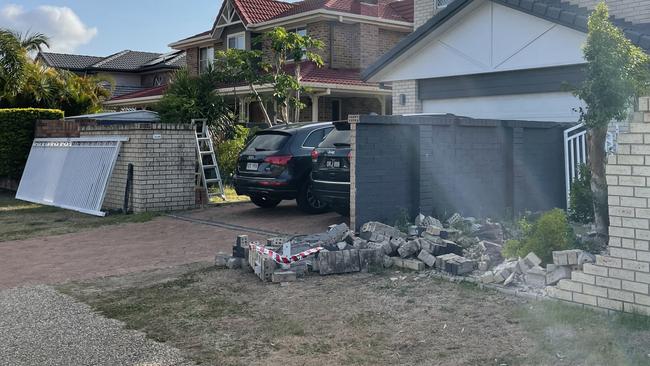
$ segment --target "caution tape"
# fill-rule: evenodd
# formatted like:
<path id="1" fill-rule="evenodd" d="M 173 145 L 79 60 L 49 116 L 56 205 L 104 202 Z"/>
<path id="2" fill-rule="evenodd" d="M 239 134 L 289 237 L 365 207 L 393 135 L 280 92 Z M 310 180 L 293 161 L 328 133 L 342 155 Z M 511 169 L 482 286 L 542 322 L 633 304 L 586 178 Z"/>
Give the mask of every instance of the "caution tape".
<path id="1" fill-rule="evenodd" d="M 288 256 L 284 256 L 269 249 L 261 245 L 257 242 L 253 242 L 249 244 L 250 249 L 255 251 L 261 255 L 269 257 L 277 263 L 282 264 L 290 264 L 301 260 L 324 249 L 323 247 L 319 247 L 311 248 L 302 252 L 292 255 Z"/>

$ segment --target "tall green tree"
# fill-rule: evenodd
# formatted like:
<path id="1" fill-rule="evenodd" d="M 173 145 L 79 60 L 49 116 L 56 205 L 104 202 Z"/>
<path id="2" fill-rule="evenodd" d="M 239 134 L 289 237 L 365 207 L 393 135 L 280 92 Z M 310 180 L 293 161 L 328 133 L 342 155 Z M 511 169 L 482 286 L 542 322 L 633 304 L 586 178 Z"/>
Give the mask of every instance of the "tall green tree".
<path id="1" fill-rule="evenodd" d="M 257 90 L 258 86 L 270 82 L 269 76 L 267 72 L 269 68 L 267 63 L 263 61 L 263 52 L 256 50 L 229 49 L 225 51 L 216 51 L 213 70 L 217 73 L 217 78 L 221 83 L 233 86 L 233 96 L 237 99 L 236 85 L 242 83 L 248 86 L 252 98 L 258 102 L 264 116 L 266 122 L 269 127 L 273 126 L 270 116 L 266 107 L 266 101 Z"/>
<path id="2" fill-rule="evenodd" d="M 277 27 L 272 30 L 263 34 L 255 42 L 262 43 L 264 47 L 268 47 L 271 52 L 270 68 L 271 74 L 271 82 L 273 86 L 273 96 L 280 110 L 278 112 L 284 122 L 290 122 L 290 113 L 293 109 L 293 121 L 298 122 L 301 109 L 305 107 L 301 100 L 301 93 L 306 90 L 301 84 L 301 62 L 306 61 L 314 62 L 319 68 L 324 64 L 321 56 L 314 51 L 324 47 L 323 42 L 310 36 L 288 31 L 282 27 Z M 289 62 L 293 62 L 294 68 L 294 76 L 286 73 L 286 67 Z"/>
<path id="3" fill-rule="evenodd" d="M 596 231 L 603 240 L 607 240 L 609 222 L 606 178 L 605 174 L 606 154 L 605 148 L 608 126 L 611 121 L 626 119 L 634 105 L 636 97 L 647 89 L 650 78 L 648 73 L 649 59 L 647 54 L 630 42 L 621 30 L 611 23 L 607 6 L 601 1 L 588 19 L 588 36 L 582 52 L 587 62 L 585 80 L 573 93 L 585 102 L 586 108 L 580 110 L 582 120 L 587 128 L 589 163 L 591 174 L 591 189 L 593 193 Z"/>

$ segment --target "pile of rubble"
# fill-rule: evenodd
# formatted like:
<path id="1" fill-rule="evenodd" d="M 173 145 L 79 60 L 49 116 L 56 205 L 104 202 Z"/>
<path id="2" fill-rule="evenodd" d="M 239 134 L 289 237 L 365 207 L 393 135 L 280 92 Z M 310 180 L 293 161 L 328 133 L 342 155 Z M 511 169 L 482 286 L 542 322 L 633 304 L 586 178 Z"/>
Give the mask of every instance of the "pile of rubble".
<path id="1" fill-rule="evenodd" d="M 231 268 L 245 267 L 255 272 L 263 281 L 288 282 L 312 272 L 324 275 L 357 272 L 370 272 L 392 267 L 420 271 L 428 269 L 452 276 L 469 276 L 477 282 L 542 290 L 545 286 L 554 284 L 562 279 L 571 277 L 571 271 L 580 269 L 582 264 L 594 262 L 595 256 L 579 250 L 553 252 L 554 263 L 541 268 L 542 260 L 534 253 L 530 253 L 523 258 L 504 259 L 502 252 L 504 233 L 500 224 L 485 220 L 480 221 L 473 218 L 465 218 L 455 213 L 444 224 L 436 218 L 419 214 L 406 231 L 378 222 L 365 222 L 357 236 L 346 224 L 333 225 L 324 233 L 288 238 L 269 238 L 264 248 L 287 257 L 315 248 L 320 248 L 318 253 L 293 263 L 279 263 L 268 255 L 249 248 L 248 236 L 239 236 L 231 257 L 221 254 L 216 257 L 216 265 Z"/>

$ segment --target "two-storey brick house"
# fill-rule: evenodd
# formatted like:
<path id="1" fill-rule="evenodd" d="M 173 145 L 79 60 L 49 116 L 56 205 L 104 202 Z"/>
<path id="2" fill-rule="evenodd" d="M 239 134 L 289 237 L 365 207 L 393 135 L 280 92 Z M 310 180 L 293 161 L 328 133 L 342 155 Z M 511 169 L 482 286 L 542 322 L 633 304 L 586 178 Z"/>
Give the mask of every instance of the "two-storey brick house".
<path id="1" fill-rule="evenodd" d="M 271 0 L 225 0 L 211 29 L 173 43 L 169 47 L 186 52 L 188 69 L 194 74 L 200 74 L 213 59 L 215 50 L 224 50 L 229 48 L 252 49 L 263 49 L 263 45 L 254 44 L 254 38 L 278 26 L 317 38 L 326 45 L 318 51 L 325 64 L 321 69 L 308 62 L 301 64 L 301 83 L 310 90 L 303 100 L 307 107 L 301 111 L 301 121 L 319 121 L 345 119 L 350 114 L 367 113 L 390 114 L 391 91 L 388 87 L 372 82 L 363 82 L 360 77 L 361 70 L 375 62 L 379 57 L 413 30 L 413 0 L 309 0 L 293 3 Z M 262 122 L 263 118 L 260 107 L 248 98 L 248 87 L 241 87 L 237 90 L 241 112 L 240 121 Z M 225 88 L 219 92 L 227 95 L 233 92 L 233 88 Z M 263 93 L 271 90 L 260 85 L 259 91 Z"/>

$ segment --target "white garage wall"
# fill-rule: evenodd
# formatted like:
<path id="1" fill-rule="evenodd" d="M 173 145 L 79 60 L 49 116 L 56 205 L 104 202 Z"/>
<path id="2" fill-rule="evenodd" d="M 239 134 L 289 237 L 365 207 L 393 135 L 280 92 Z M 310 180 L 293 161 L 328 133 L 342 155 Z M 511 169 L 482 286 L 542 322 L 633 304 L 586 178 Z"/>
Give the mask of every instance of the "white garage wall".
<path id="1" fill-rule="evenodd" d="M 515 120 L 545 121 L 566 122 L 577 122 L 580 114 L 572 109 L 585 105 L 570 93 L 562 92 L 555 93 L 544 93 L 462 98 L 431 100 L 423 100 L 423 113 L 448 113 L 475 118 Z"/>
<path id="2" fill-rule="evenodd" d="M 586 39 L 586 34 L 528 14 L 488 1 L 476 1 L 476 5 L 464 10 L 406 52 L 369 80 L 383 82 L 463 75 L 580 64 L 585 63 L 581 49 Z"/>

